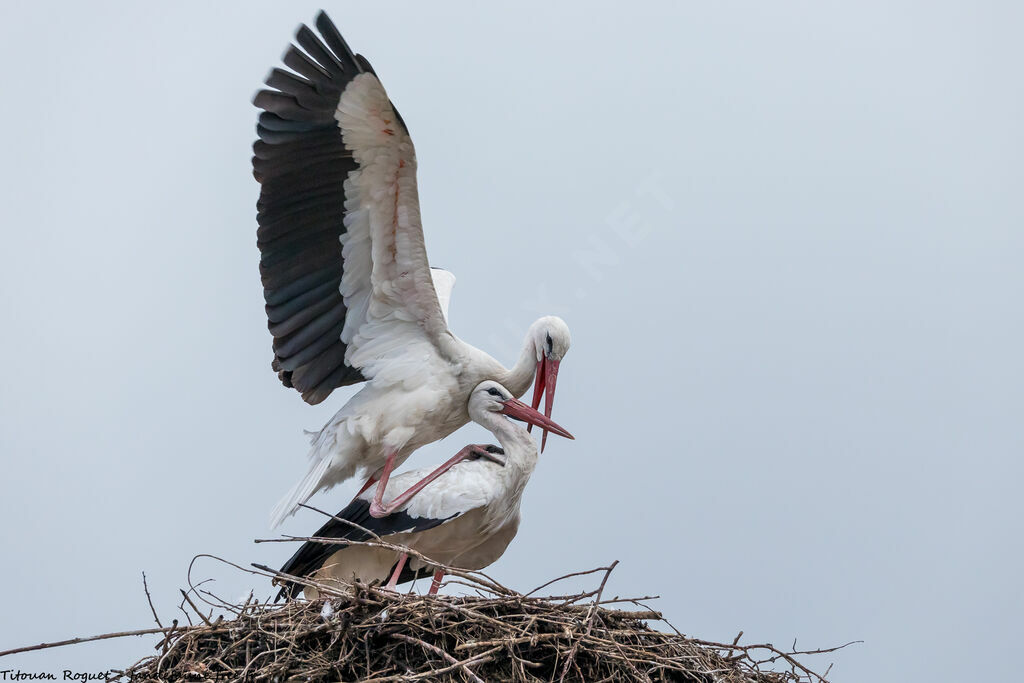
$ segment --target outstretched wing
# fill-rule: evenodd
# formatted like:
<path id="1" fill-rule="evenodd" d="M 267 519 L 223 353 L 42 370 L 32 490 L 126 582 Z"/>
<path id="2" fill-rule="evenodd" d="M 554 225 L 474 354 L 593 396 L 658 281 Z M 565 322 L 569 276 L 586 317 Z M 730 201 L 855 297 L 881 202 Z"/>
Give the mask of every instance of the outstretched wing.
<path id="1" fill-rule="evenodd" d="M 282 59 L 287 69 L 274 69 L 253 101 L 261 109 L 252 165 L 260 185 L 257 240 L 269 327 L 274 340 L 274 367 L 285 385 L 296 388 L 308 403 L 319 403 L 336 388 L 370 378 L 404 353 L 431 350 L 443 354 L 451 340 L 433 285 L 423 239 L 417 195 L 415 153 L 409 133 L 368 62 L 352 52 L 330 19 L 322 11 L 315 20 L 320 36 L 303 24 Z"/>

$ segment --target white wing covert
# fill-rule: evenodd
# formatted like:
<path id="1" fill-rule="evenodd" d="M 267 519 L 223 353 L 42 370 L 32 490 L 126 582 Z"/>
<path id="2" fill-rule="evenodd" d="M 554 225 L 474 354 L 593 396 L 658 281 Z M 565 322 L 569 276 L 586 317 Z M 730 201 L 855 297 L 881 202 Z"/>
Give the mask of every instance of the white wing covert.
<path id="1" fill-rule="evenodd" d="M 449 271 L 439 268 L 431 267 L 431 274 L 434 287 L 444 320 L 447 326 L 449 319 L 449 309 L 452 294 L 456 280 L 455 276 Z"/>
<path id="2" fill-rule="evenodd" d="M 490 467 L 499 467 L 476 459 L 457 464 L 411 499 L 401 508 L 401 512 L 414 519 L 432 519 L 448 521 L 490 503 L 493 494 L 495 481 L 488 471 Z M 423 468 L 402 473 L 391 479 L 384 497 L 385 503 L 429 475 L 433 468 Z"/>

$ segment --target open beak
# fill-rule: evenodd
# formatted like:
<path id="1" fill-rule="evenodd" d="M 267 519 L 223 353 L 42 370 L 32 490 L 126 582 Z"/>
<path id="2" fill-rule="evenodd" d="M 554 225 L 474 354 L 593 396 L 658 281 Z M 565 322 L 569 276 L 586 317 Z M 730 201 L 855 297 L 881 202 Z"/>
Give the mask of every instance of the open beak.
<path id="1" fill-rule="evenodd" d="M 532 407 L 535 411 L 539 406 L 542 392 L 545 400 L 544 415 L 550 419 L 552 411 L 556 384 L 560 361 L 549 360 L 545 355 L 537 364 L 534 392 L 532 399 Z M 541 453 L 545 447 L 548 430 L 544 430 L 542 437 Z"/>
<path id="2" fill-rule="evenodd" d="M 525 422 L 529 425 L 536 425 L 544 429 L 545 434 L 548 432 L 570 439 L 575 439 L 568 431 L 535 409 L 518 400 L 513 398 L 509 398 L 504 403 L 502 414 Z"/>

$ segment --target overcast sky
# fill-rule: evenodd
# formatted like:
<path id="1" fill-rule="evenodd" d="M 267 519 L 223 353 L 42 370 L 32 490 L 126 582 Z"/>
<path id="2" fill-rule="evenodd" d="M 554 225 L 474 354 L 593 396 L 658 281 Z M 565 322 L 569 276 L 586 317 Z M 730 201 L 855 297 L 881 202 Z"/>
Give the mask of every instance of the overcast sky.
<path id="1" fill-rule="evenodd" d="M 505 10 L 473 4 L 332 3 L 327 8 L 353 48 L 369 57 L 410 127 L 417 148 L 425 233 L 432 262 L 457 273 L 451 324 L 460 336 L 511 364 L 530 321 L 543 314 L 561 314 L 573 330 L 573 347 L 562 367 L 555 416 L 578 440 L 551 441 L 526 492 L 521 534 L 492 572 L 500 581 L 526 591 L 554 576 L 621 560 L 607 593 L 662 596 L 654 603 L 685 634 L 817 646 L 866 641 L 831 657 L 834 681 L 972 680 L 983 657 L 986 681 L 1016 681 L 1022 632 L 1024 395 L 1024 246 L 1021 4 L 1009 2 L 887 2 L 522 3 Z M 249 101 L 300 22 L 313 20 L 318 4 L 305 2 L 41 3 L 5 1 L 0 9 L 3 162 L 0 166 L 0 320 L 0 446 L 3 456 L 0 648 L 153 625 L 140 580 L 144 570 L 163 620 L 173 619 L 190 559 L 199 552 L 278 566 L 294 549 L 286 544 L 259 545 L 271 506 L 305 472 L 305 429 L 318 429 L 351 392 L 311 409 L 273 375 L 255 244 L 256 185 L 249 164 L 256 112 Z M 126 666 L 154 650 L 152 638 L 120 640 L 0 659 L 0 670 L 98 670 Z M 193 573 L 224 598 L 271 591 L 265 581 L 202 561 Z M 475 425 L 413 456 L 412 466 L 430 465 L 485 437 Z M 304 512 L 282 530 L 306 535 L 321 519 Z M 341 509 L 351 487 L 316 497 L 322 507 Z"/>

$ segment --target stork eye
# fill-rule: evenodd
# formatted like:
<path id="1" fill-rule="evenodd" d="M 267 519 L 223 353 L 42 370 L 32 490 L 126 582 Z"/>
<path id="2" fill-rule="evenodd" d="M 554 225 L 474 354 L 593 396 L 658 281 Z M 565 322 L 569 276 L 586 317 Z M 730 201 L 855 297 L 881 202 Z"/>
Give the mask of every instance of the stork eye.
<path id="1" fill-rule="evenodd" d="M 487 390 L 490 395 L 499 397 L 502 395 L 501 394 L 497 389 L 492 387 Z"/>
<path id="2" fill-rule="evenodd" d="M 551 337 L 549 333 L 547 334 L 546 335 L 546 340 L 547 352 L 550 354 L 552 351 L 553 346 L 553 342 Z"/>

